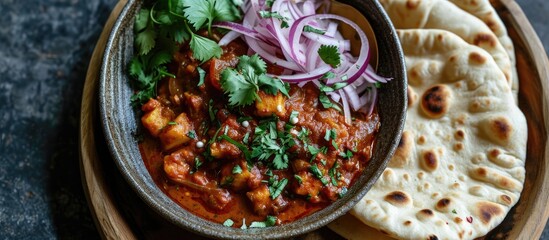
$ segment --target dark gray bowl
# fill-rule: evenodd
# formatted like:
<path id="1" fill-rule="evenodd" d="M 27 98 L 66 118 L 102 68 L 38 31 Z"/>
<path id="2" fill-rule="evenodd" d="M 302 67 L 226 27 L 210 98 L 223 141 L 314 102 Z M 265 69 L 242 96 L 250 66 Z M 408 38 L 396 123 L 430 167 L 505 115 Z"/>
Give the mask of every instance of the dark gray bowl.
<path id="1" fill-rule="evenodd" d="M 366 193 L 384 170 L 398 143 L 405 120 L 405 114 L 407 102 L 406 91 L 407 86 L 403 54 L 395 31 L 387 16 L 377 1 L 349 0 L 339 1 L 354 7 L 365 15 L 376 35 L 378 46 L 378 73 L 395 78 L 380 91 L 378 109 L 382 123 L 372 159 L 365 171 L 344 197 L 320 211 L 291 223 L 267 228 L 241 230 L 208 221 L 196 216 L 177 205 L 156 186 L 148 172 L 141 157 L 135 135 L 140 121 L 136 111 L 131 107 L 129 100 L 133 93 L 127 74 L 127 67 L 133 53 L 133 29 L 134 17 L 142 1 L 129 0 L 115 24 L 110 35 L 105 51 L 101 68 L 99 97 L 100 101 L 100 114 L 107 143 L 113 158 L 127 182 L 149 206 L 166 219 L 181 227 L 209 237 L 237 239 L 263 239 L 286 238 L 298 235 L 320 228 L 350 210 Z"/>

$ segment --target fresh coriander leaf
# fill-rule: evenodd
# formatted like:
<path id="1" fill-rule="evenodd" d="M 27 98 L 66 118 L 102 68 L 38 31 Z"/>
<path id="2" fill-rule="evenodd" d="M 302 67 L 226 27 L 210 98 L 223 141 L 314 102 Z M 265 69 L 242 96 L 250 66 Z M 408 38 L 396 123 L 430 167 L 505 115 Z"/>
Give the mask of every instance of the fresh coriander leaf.
<path id="1" fill-rule="evenodd" d="M 234 166 L 232 170 L 233 175 L 234 174 L 238 174 L 242 173 L 242 167 L 241 169 L 240 164 L 239 166 L 238 164 Z"/>
<path id="2" fill-rule="evenodd" d="M 329 141 L 331 137 L 331 131 L 330 129 L 326 129 L 325 135 L 324 138 L 326 141 Z"/>
<path id="3" fill-rule="evenodd" d="M 173 121 L 170 121 L 169 123 L 168 121 L 168 125 L 177 125 L 177 123 Z"/>
<path id="4" fill-rule="evenodd" d="M 288 179 L 285 179 L 285 178 L 280 181 L 278 181 L 270 187 L 269 187 L 271 198 L 272 199 L 276 199 L 281 193 L 287 184 L 288 183 Z"/>
<path id="5" fill-rule="evenodd" d="M 297 183 L 302 184 L 303 180 L 299 175 L 294 175 L 294 178 L 299 182 Z"/>
<path id="6" fill-rule="evenodd" d="M 276 95 L 279 91 L 286 96 L 289 97 L 289 94 L 287 88 L 287 83 L 281 82 L 283 81 L 277 78 L 272 78 L 268 76 L 263 74 L 258 79 L 262 89 L 267 93 L 272 95 Z"/>
<path id="7" fill-rule="evenodd" d="M 341 157 L 345 159 L 351 159 L 349 158 L 353 157 L 353 153 L 349 150 L 345 151 L 347 152 L 342 152 L 338 155 Z"/>
<path id="8" fill-rule="evenodd" d="M 152 50 L 156 43 L 155 40 L 156 36 L 156 32 L 152 29 L 147 27 L 144 31 L 137 33 L 135 40 L 135 42 L 139 50 L 139 55 L 144 55 L 148 53 Z"/>
<path id="9" fill-rule="evenodd" d="M 197 171 L 198 171 L 198 169 L 202 166 L 203 162 L 201 161 L 200 160 L 198 157 L 195 157 L 194 162 L 194 166 L 193 173 Z"/>
<path id="10" fill-rule="evenodd" d="M 336 161 L 332 167 L 329 171 L 329 175 L 331 179 L 333 187 L 334 186 L 338 186 L 338 183 L 336 178 L 337 176 L 337 170 L 339 167 L 339 165 L 337 161 Z"/>
<path id="11" fill-rule="evenodd" d="M 336 141 L 335 140 L 335 139 L 331 141 L 332 146 L 337 150 L 338 149 L 338 145 Z"/>
<path id="12" fill-rule="evenodd" d="M 264 60 L 261 59 L 258 54 L 255 54 L 251 56 L 244 55 L 239 57 L 239 62 L 237 66 L 237 68 L 241 70 L 251 67 L 252 70 L 253 68 L 253 72 L 257 75 L 264 73 L 266 73 L 267 66 Z"/>
<path id="13" fill-rule="evenodd" d="M 320 169 L 319 169 L 317 165 L 311 165 L 309 168 L 309 170 L 313 175 L 319 179 L 322 179 L 323 175 Z"/>
<path id="14" fill-rule="evenodd" d="M 184 10 L 184 15 L 187 19 L 192 25 L 196 31 L 200 30 L 206 22 L 212 22 L 214 18 L 214 0 L 184 0 L 183 4 L 185 8 Z"/>
<path id="15" fill-rule="evenodd" d="M 346 187 L 342 187 L 344 188 L 341 188 L 341 190 L 338 194 L 339 198 L 341 198 L 347 193 L 348 189 Z"/>
<path id="16" fill-rule="evenodd" d="M 312 156 L 310 161 L 313 161 L 320 152 L 320 151 L 317 147 L 310 145 L 308 145 L 307 148 L 309 152 Z"/>
<path id="17" fill-rule="evenodd" d="M 193 52 L 193 56 L 197 59 L 203 62 L 207 61 L 213 57 L 219 58 L 221 56 L 222 50 L 220 46 L 214 41 L 204 37 L 194 34 L 192 34 L 191 40 L 189 45 Z"/>
<path id="18" fill-rule="evenodd" d="M 220 184 L 223 186 L 226 186 L 232 184 L 234 180 L 234 177 L 232 176 L 227 176 L 229 177 L 225 177 L 224 181 Z"/>
<path id="19" fill-rule="evenodd" d="M 334 90 L 338 90 L 343 88 L 347 86 L 349 84 L 345 82 L 340 82 L 333 84 L 332 88 L 333 86 Z"/>
<path id="20" fill-rule="evenodd" d="M 273 160 L 273 167 L 277 170 L 286 169 L 288 166 L 288 162 L 289 160 L 287 155 L 283 154 L 277 154 Z"/>
<path id="21" fill-rule="evenodd" d="M 333 103 L 328 97 L 325 93 L 321 92 L 319 96 L 319 100 L 323 107 L 327 109 L 329 108 L 333 108 L 337 110 L 337 111 L 341 111 L 341 109 L 338 105 Z"/>
<path id="22" fill-rule="evenodd" d="M 381 88 L 382 86 L 383 85 L 379 82 L 375 82 L 374 85 L 376 88 Z"/>
<path id="23" fill-rule="evenodd" d="M 275 18 L 281 20 L 285 20 L 286 18 L 281 15 L 277 12 L 263 11 L 259 11 L 259 14 L 261 18 Z"/>
<path id="24" fill-rule="evenodd" d="M 452 213 L 457 214 L 457 212 L 454 208 L 452 211 Z"/>
<path id="25" fill-rule="evenodd" d="M 267 216 L 265 221 L 261 222 L 252 222 L 249 227 L 252 228 L 261 228 L 273 226 L 276 224 L 277 218 L 273 216 Z"/>
<path id="26" fill-rule="evenodd" d="M 340 65 L 341 61 L 340 55 L 338 51 L 338 47 L 334 45 L 320 45 L 322 46 L 318 49 L 318 53 L 320 57 L 325 63 L 330 65 L 334 68 L 338 67 Z"/>
<path id="27" fill-rule="evenodd" d="M 289 25 L 287 21 L 282 21 L 280 27 L 283 28 L 289 28 Z"/>
<path id="28" fill-rule="evenodd" d="M 250 159 L 251 154 L 247 146 L 241 143 L 236 141 L 225 134 L 221 136 L 221 138 L 234 145 L 240 149 L 244 155 L 247 160 Z"/>
<path id="29" fill-rule="evenodd" d="M 150 15 L 150 11 L 147 9 L 142 8 L 136 16 L 136 17 L 134 25 L 134 30 L 135 32 L 139 32 L 147 28 L 149 20 Z"/>
<path id="30" fill-rule="evenodd" d="M 326 166 L 327 163 L 325 159 L 321 159 L 320 161 L 323 166 Z"/>
<path id="31" fill-rule="evenodd" d="M 326 85 L 321 85 L 319 89 L 321 92 L 331 92 L 335 90 L 331 87 Z"/>
<path id="32" fill-rule="evenodd" d="M 232 227 L 234 223 L 234 221 L 230 219 L 226 219 L 228 220 L 224 221 L 223 225 L 227 227 Z"/>
<path id="33" fill-rule="evenodd" d="M 172 58 L 172 54 L 170 52 L 163 50 L 162 50 L 153 54 L 148 64 L 148 67 L 151 68 L 155 68 L 165 64 L 171 62 Z"/>
<path id="34" fill-rule="evenodd" d="M 324 30 L 318 29 L 313 27 L 309 25 L 305 25 L 303 29 L 304 32 L 310 32 L 319 34 L 323 35 L 327 32 Z"/>
<path id="35" fill-rule="evenodd" d="M 244 136 L 242 142 L 246 144 L 248 144 L 249 140 L 249 137 L 250 133 L 248 131 Z"/>
<path id="36" fill-rule="evenodd" d="M 221 84 L 222 88 L 229 96 L 229 104 L 235 106 L 245 106 L 253 103 L 258 97 L 257 93 L 258 87 L 252 83 L 246 80 L 245 77 L 233 69 L 227 68 L 222 72 L 221 77 Z"/>
<path id="37" fill-rule="evenodd" d="M 198 67 L 197 66 L 197 70 L 199 74 L 199 84 L 198 82 L 197 86 L 202 86 L 204 84 L 206 72 L 202 68 Z"/>
<path id="38" fill-rule="evenodd" d="M 274 2 L 274 0 L 266 0 L 265 5 L 269 7 L 272 7 Z"/>
<path id="39" fill-rule="evenodd" d="M 336 74 L 333 72 L 331 71 L 329 71 L 324 74 L 323 75 L 321 78 L 321 80 L 327 79 L 331 79 L 336 77 Z"/>
<path id="40" fill-rule="evenodd" d="M 187 135 L 189 138 L 196 139 L 197 137 L 196 132 L 193 130 L 192 130 L 188 132 Z"/>
<path id="41" fill-rule="evenodd" d="M 215 18 L 216 21 L 228 21 L 233 22 L 240 19 L 241 17 L 240 12 L 236 6 L 239 5 L 233 2 L 235 1 L 227 0 L 216 0 L 214 4 Z"/>

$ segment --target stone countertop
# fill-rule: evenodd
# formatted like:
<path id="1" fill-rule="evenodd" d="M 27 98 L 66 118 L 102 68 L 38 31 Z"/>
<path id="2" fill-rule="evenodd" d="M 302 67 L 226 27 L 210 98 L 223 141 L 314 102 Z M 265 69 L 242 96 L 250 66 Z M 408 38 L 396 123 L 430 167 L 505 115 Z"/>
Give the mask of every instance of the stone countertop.
<path id="1" fill-rule="evenodd" d="M 96 239 L 100 238 L 89 211 L 84 195 L 80 178 L 78 158 L 78 126 L 82 90 L 89 59 L 104 24 L 116 0 L 0 0 L 0 21 L 3 26 L 0 30 L 0 104 L 0 239 Z M 549 29 L 546 25 L 549 20 L 549 3 L 544 0 L 518 0 L 543 42 L 545 49 L 549 49 Z M 549 227 L 546 228 L 541 239 L 549 240 Z"/>

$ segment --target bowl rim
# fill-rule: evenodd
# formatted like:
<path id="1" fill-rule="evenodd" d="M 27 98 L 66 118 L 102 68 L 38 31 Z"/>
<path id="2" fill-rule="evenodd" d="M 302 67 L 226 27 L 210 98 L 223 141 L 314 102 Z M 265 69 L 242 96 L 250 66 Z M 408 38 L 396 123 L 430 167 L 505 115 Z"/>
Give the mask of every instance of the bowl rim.
<path id="1" fill-rule="evenodd" d="M 110 33 L 102 60 L 99 83 L 99 105 L 102 128 L 110 154 L 124 179 L 144 202 L 157 213 L 177 226 L 208 237 L 237 239 L 273 239 L 293 237 L 318 229 L 344 214 L 360 201 L 382 173 L 397 147 L 403 129 L 406 116 L 407 99 L 406 90 L 407 82 L 403 52 L 395 29 L 379 2 L 372 1 L 382 18 L 381 20 L 390 31 L 388 34 L 398 55 L 398 63 L 393 63 L 402 67 L 396 69 L 401 78 L 403 88 L 398 90 L 403 97 L 398 101 L 401 108 L 398 112 L 400 118 L 397 125 L 390 133 L 394 137 L 389 145 L 385 156 L 380 159 L 381 165 L 374 170 L 370 178 L 366 180 L 365 173 L 356 181 L 343 198 L 312 214 L 292 222 L 278 226 L 263 228 L 249 228 L 245 230 L 227 227 L 204 219 L 186 210 L 175 202 L 157 187 L 145 167 L 140 152 L 138 157 L 143 166 L 132 166 L 126 152 L 118 151 L 121 146 L 119 137 L 124 134 L 128 134 L 129 129 L 123 130 L 117 129 L 115 122 L 110 116 L 110 100 L 105 93 L 110 78 L 109 69 L 117 47 L 115 43 L 120 39 L 127 27 L 133 28 L 134 16 L 143 0 L 128 0 L 116 21 Z M 340 0 L 338 1 L 352 6 L 365 15 L 375 31 L 378 27 L 373 25 L 367 15 L 357 7 L 357 4 L 367 4 L 357 0 Z M 140 176 L 133 171 L 145 168 L 146 174 Z M 168 206 L 161 204 L 168 202 Z M 137 145 L 136 139 L 133 144 Z"/>

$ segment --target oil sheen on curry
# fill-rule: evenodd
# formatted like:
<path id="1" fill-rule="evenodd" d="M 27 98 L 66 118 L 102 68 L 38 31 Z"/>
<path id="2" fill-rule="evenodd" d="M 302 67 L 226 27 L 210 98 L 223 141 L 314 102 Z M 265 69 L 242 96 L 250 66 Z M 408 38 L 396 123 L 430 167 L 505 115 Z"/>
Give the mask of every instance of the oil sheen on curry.
<path id="1" fill-rule="evenodd" d="M 292 1 L 286 0 L 244 1 L 237 6 L 236 1 L 214 0 L 203 1 L 185 0 L 178 5 L 171 1 L 146 2 L 136 18 L 135 26 L 137 53 L 130 63 L 129 69 L 137 91 L 131 101 L 142 110 L 143 139 L 139 144 L 141 153 L 148 171 L 160 189 L 183 208 L 205 219 L 235 228 L 266 227 L 291 222 L 316 212 L 343 197 L 369 164 L 380 124 L 376 108 L 377 88 L 391 79 L 377 75 L 369 63 L 370 55 L 368 40 L 360 27 L 348 19 L 337 15 L 320 13 L 330 1 Z M 358 55 L 351 54 L 350 40 L 344 39 L 337 24 L 345 24 L 354 29 L 361 44 L 354 47 Z M 199 9 L 200 4 L 211 4 L 209 8 Z"/>

